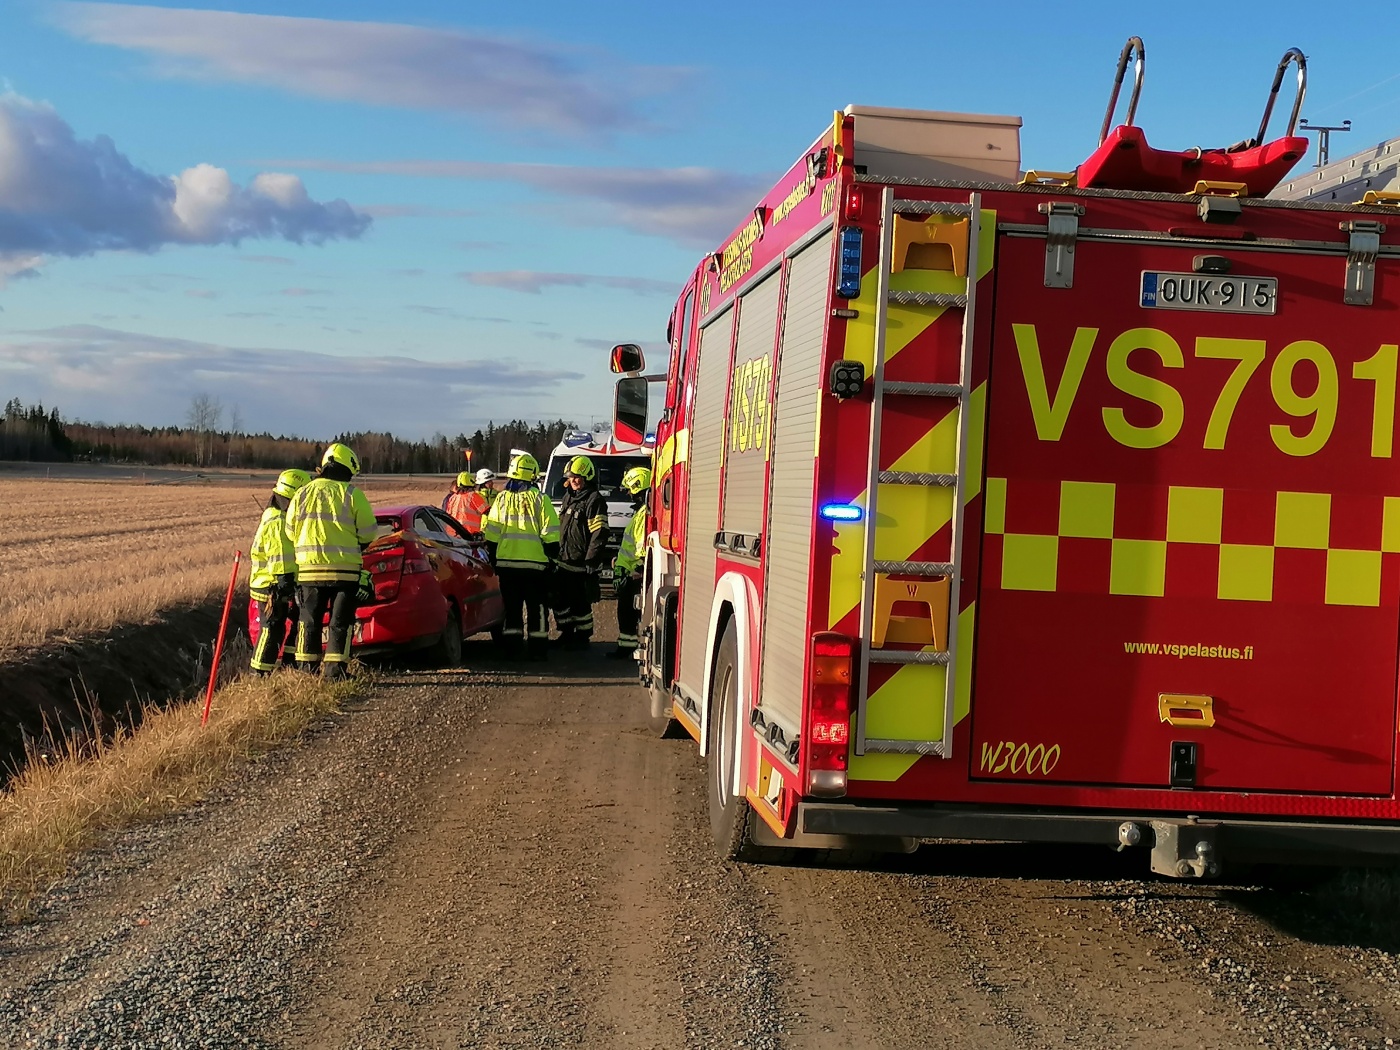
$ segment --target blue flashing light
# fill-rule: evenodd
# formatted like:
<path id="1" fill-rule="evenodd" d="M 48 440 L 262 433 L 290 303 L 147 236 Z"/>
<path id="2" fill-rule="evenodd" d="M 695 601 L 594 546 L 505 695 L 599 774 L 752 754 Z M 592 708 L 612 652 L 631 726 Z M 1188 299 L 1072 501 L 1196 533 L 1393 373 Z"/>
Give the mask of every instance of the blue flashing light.
<path id="1" fill-rule="evenodd" d="M 863 510 L 860 506 L 842 503 L 832 503 L 822 505 L 819 510 L 819 516 L 825 520 L 841 522 L 859 522 L 863 517 Z"/>
<path id="2" fill-rule="evenodd" d="M 844 227 L 840 230 L 839 253 L 839 280 L 836 295 L 850 300 L 860 296 L 861 276 L 862 230 L 855 227 Z"/>

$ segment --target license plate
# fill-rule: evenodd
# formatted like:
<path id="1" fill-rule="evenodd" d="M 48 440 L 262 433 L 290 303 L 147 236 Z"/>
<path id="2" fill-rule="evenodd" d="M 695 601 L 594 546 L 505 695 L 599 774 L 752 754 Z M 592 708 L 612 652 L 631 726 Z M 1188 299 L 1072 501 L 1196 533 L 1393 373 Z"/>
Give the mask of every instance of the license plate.
<path id="1" fill-rule="evenodd" d="M 1268 315 L 1275 315 L 1277 308 L 1277 279 L 1261 277 L 1242 277 L 1149 271 L 1143 271 L 1141 281 L 1141 306 L 1145 308 Z"/>

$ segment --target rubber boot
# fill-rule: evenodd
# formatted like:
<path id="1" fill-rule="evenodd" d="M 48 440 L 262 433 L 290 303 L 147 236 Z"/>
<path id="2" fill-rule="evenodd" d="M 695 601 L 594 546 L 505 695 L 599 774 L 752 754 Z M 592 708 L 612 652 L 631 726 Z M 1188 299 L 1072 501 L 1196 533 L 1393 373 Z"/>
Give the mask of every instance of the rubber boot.
<path id="1" fill-rule="evenodd" d="M 497 644 L 497 655 L 500 660 L 509 662 L 519 660 L 522 652 L 523 639 L 516 635 L 503 635 Z"/>
<path id="2" fill-rule="evenodd" d="M 527 638 L 525 645 L 525 659 L 530 662 L 548 662 L 549 640 L 547 636 L 540 635 Z"/>
<path id="3" fill-rule="evenodd" d="M 615 660 L 633 659 L 636 651 L 635 649 L 627 648 L 615 648 L 606 654 L 607 658 Z"/>

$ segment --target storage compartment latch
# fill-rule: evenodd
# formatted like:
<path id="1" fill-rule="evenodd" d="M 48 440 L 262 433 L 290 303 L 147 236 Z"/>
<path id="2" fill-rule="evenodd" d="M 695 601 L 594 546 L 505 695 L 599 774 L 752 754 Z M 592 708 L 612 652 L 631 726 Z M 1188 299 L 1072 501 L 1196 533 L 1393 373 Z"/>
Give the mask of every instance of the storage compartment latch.
<path id="1" fill-rule="evenodd" d="M 1354 220 L 1338 224 L 1340 229 L 1349 234 L 1344 303 L 1350 305 L 1372 305 L 1373 299 L 1375 265 L 1380 245 L 1380 235 L 1386 231 L 1385 224 L 1371 220 Z"/>
<path id="2" fill-rule="evenodd" d="M 1074 253 L 1077 238 L 1079 217 L 1085 214 L 1084 206 L 1068 202 L 1049 202 L 1038 205 L 1038 211 L 1047 216 L 1047 236 L 1044 286 L 1050 288 L 1071 288 L 1073 284 Z"/>

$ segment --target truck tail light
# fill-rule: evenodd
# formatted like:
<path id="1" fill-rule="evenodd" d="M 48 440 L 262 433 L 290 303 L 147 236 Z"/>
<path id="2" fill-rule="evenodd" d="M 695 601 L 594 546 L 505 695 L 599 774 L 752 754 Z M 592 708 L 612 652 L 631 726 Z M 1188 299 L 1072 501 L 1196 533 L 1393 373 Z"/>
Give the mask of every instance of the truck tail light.
<path id="1" fill-rule="evenodd" d="M 859 185 L 851 185 L 847 189 L 842 208 L 842 219 L 847 222 L 859 222 L 863 212 L 863 195 Z"/>
<path id="2" fill-rule="evenodd" d="M 854 655 L 854 644 L 847 636 L 829 632 L 818 632 L 812 636 L 807 793 L 826 797 L 843 796 L 846 790 Z"/>

